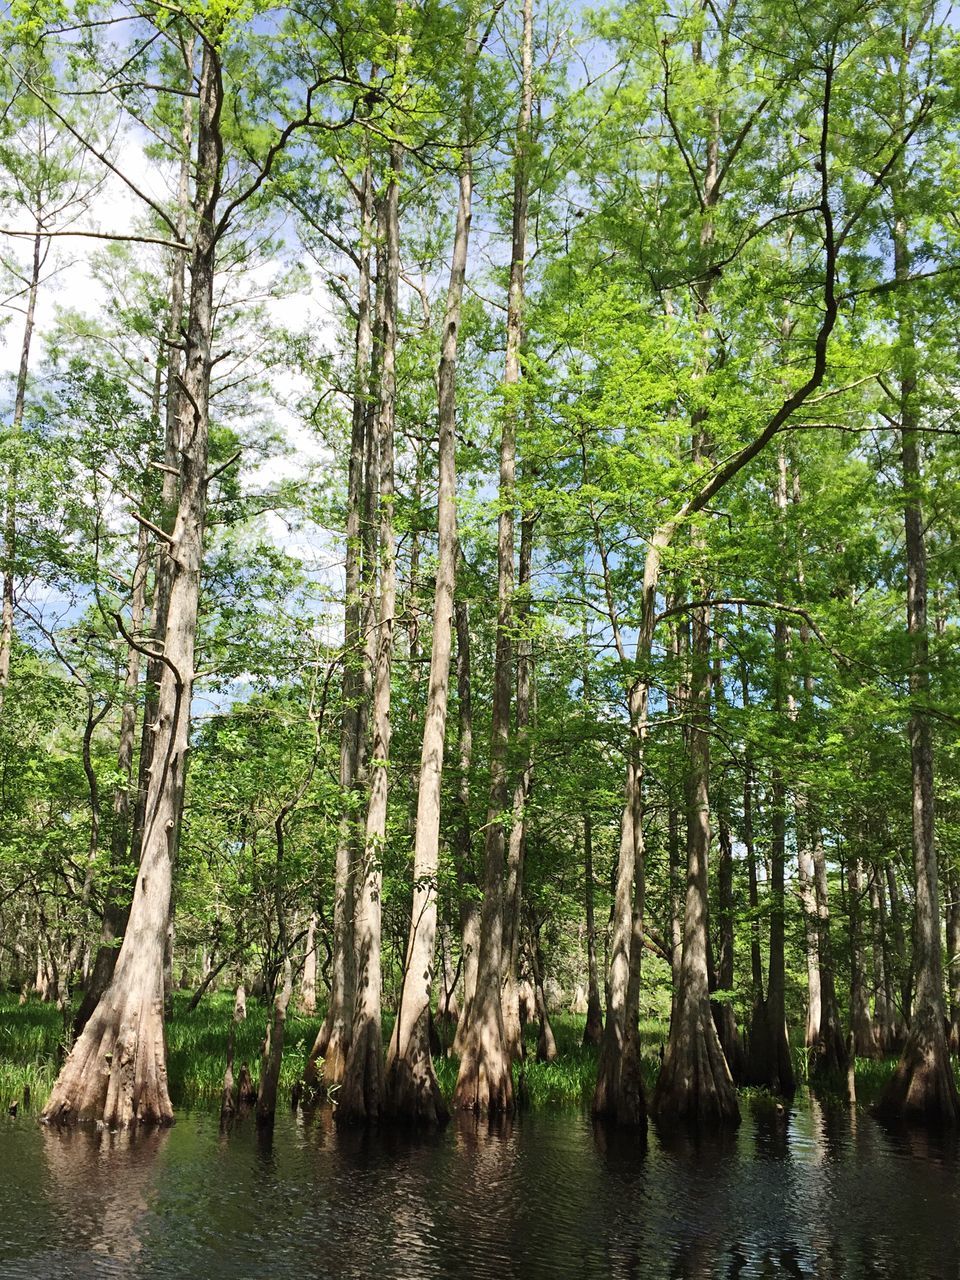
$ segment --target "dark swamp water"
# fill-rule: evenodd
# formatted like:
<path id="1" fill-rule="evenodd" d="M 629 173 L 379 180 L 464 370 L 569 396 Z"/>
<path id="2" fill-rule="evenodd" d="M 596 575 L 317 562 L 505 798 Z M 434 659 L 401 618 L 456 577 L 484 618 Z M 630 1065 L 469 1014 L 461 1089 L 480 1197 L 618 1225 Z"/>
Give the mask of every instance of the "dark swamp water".
<path id="1" fill-rule="evenodd" d="M 308 1121 L 284 1113 L 268 1142 L 245 1120 L 222 1138 L 213 1115 L 183 1112 L 173 1130 L 136 1137 L 45 1131 L 29 1118 L 0 1121 L 0 1274 L 4 1277 L 374 1277 L 663 1277 L 875 1277 L 960 1278 L 960 1151 L 955 1143 L 927 1135 L 889 1133 L 864 1114 L 810 1102 L 785 1115 L 745 1102 L 743 1126 L 725 1138 L 661 1140 L 652 1128 L 647 1142 L 595 1129 L 587 1119 L 570 1113 L 528 1114 L 500 1134 L 458 1122 L 430 1140 L 395 1134 L 337 1133 L 325 1112 Z"/>

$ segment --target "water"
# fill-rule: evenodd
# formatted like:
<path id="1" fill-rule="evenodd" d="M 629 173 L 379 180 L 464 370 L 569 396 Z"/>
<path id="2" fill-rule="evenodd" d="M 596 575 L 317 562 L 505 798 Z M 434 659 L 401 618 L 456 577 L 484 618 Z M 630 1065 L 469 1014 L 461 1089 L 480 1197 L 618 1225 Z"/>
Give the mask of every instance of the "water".
<path id="1" fill-rule="evenodd" d="M 862 1113 L 824 1109 L 814 1102 L 780 1115 L 767 1106 L 744 1104 L 744 1124 L 727 1137 L 661 1141 L 652 1128 L 645 1149 L 637 1138 L 595 1129 L 587 1119 L 570 1113 L 530 1114 L 498 1134 L 461 1121 L 431 1139 L 399 1134 L 337 1133 L 325 1111 L 310 1120 L 282 1114 L 272 1140 L 261 1140 L 248 1120 L 221 1138 L 214 1116 L 188 1112 L 168 1131 L 131 1137 L 43 1130 L 29 1118 L 0 1121 L 0 1277 L 70 1277 L 379 1277 L 637 1277 L 643 1280 L 750 1277 L 895 1278 L 954 1280 L 960 1276 L 960 1148 L 923 1134 L 891 1135 Z"/>

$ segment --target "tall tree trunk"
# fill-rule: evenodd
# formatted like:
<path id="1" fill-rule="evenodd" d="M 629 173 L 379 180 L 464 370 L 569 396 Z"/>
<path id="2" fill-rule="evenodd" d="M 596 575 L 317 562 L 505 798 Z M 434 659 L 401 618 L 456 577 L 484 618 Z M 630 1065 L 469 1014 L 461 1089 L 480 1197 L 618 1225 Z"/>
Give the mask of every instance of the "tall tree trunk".
<path id="1" fill-rule="evenodd" d="M 334 879 L 333 941 L 329 1005 L 306 1065 L 305 1084 L 333 1088 L 341 1082 L 351 1038 L 356 989 L 356 964 L 354 938 L 355 892 L 355 860 L 361 841 L 357 818 L 364 717 L 365 638 L 362 633 L 364 608 L 363 569 L 363 516 L 365 465 L 368 437 L 372 435 L 372 416 L 370 411 L 373 334 L 371 315 L 371 247 L 374 220 L 371 166 L 365 165 L 360 191 L 360 256 L 353 398 L 346 518 L 343 699 L 339 775 L 343 806 L 338 833 Z M 376 488 L 372 475 L 365 476 L 368 489 Z"/>
<path id="2" fill-rule="evenodd" d="M 153 759 L 147 789 L 142 850 L 128 925 L 110 984 L 73 1049 L 55 1085 L 43 1116 L 48 1121 L 100 1120 L 109 1127 L 172 1122 L 173 1114 L 168 1092 L 163 1014 L 163 955 L 171 902 L 172 876 L 183 804 L 208 481 L 208 416 L 218 204 L 223 151 L 220 126 L 223 91 L 218 53 L 212 41 L 204 38 L 199 90 L 199 129 L 196 174 L 197 231 L 192 253 L 190 298 L 179 419 L 180 493 L 176 520 L 165 557 L 169 594 Z"/>
<path id="3" fill-rule="evenodd" d="M 532 561 L 534 514 L 528 512 L 522 517 L 516 616 L 517 642 L 517 682 L 515 732 L 520 769 L 514 788 L 511 826 L 507 850 L 505 894 L 504 949 L 505 964 L 502 999 L 507 1048 L 513 1061 L 522 1056 L 522 1033 L 519 996 L 519 965 L 524 855 L 526 836 L 527 811 L 533 780 L 533 761 L 530 736 L 533 664 L 532 643 L 530 632 Z"/>
<path id="4" fill-rule="evenodd" d="M 933 740 L 930 721 L 925 705 L 930 689 L 927 607 L 927 566 L 922 504 L 922 479 L 917 430 L 920 412 L 917 393 L 917 354 L 910 296 L 905 290 L 897 295 L 900 348 L 899 391 L 907 589 L 907 627 L 911 647 L 909 685 L 912 708 L 908 724 L 912 778 L 912 821 L 916 915 L 915 944 L 917 983 L 910 1031 L 897 1068 L 881 1099 L 879 1109 L 887 1115 L 922 1118 L 931 1122 L 955 1123 L 960 1115 L 960 1099 L 951 1067 L 945 1031 L 938 868 L 935 835 Z M 901 206 L 903 194 L 895 182 L 893 196 L 893 235 L 896 279 L 908 280 L 911 269 L 907 222 Z"/>
<path id="5" fill-rule="evenodd" d="M 133 764 L 135 744 L 141 653 L 137 644 L 129 644 L 118 740 L 117 767 L 119 783 L 114 794 L 109 879 L 105 887 L 100 941 L 92 969 L 86 980 L 84 994 L 73 1024 L 74 1039 L 80 1034 L 112 977 L 121 938 L 126 926 L 128 912 L 126 872 L 129 867 L 132 807 Z M 142 635 L 145 614 L 147 577 L 150 553 L 149 537 L 146 528 L 141 526 L 138 533 L 137 554 L 133 577 L 130 622 L 130 633 L 136 639 Z"/>
<path id="6" fill-rule="evenodd" d="M 750 1039 L 749 1080 L 755 1084 L 765 1086 L 775 1093 L 791 1096 L 795 1090 L 795 1081 L 785 1021 L 786 978 L 785 969 L 785 873 L 787 817 L 785 788 L 779 762 L 774 762 L 771 771 L 770 908 L 768 976 L 766 998 L 755 1012 Z M 781 612 L 775 622 L 774 637 L 773 704 L 778 721 L 793 719 L 795 708 L 788 687 L 789 632 Z M 786 454 L 781 447 L 777 461 L 776 509 L 781 522 L 785 517 L 788 499 Z M 784 325 L 784 343 L 790 334 Z"/>
<path id="7" fill-rule="evenodd" d="M 517 406 L 512 389 L 519 385 L 530 153 L 530 129 L 532 110 L 532 48 L 533 0 L 524 0 L 521 56 L 522 80 L 514 162 L 514 185 L 511 258 L 507 318 L 507 345 L 504 378 L 506 392 L 501 431 L 499 491 L 501 509 L 498 524 L 498 607 L 491 740 L 490 797 L 484 847 L 485 876 L 476 990 L 470 1005 L 453 1105 L 486 1113 L 510 1112 L 514 1105 L 510 1050 L 504 1025 L 502 1002 L 504 907 L 504 816 L 508 801 L 507 750 L 509 737 L 512 676 L 512 625 L 514 570 L 514 524 Z"/>
<path id="8" fill-rule="evenodd" d="M 552 1027 L 550 1022 L 545 993 L 543 961 L 539 930 L 531 928 L 529 943 L 529 952 L 533 981 L 535 1007 L 539 1025 L 537 1049 L 537 1061 L 543 1063 L 556 1062 L 558 1052 Z"/>
<path id="9" fill-rule="evenodd" d="M 456 390 L 458 341 L 472 210 L 472 156 L 469 146 L 462 146 L 456 221 L 438 378 L 438 557 L 435 587 L 430 673 L 420 763 L 414 855 L 412 912 L 400 1004 L 387 1058 L 385 1101 L 389 1112 L 400 1118 L 426 1124 L 442 1123 L 449 1117 L 430 1055 L 431 1007 L 436 946 L 441 792 L 451 654 L 457 551 L 456 476 Z M 465 124 L 469 127 L 472 115 L 469 86 L 464 107 Z M 467 58 L 473 54 L 468 40 Z"/>
<path id="10" fill-rule="evenodd" d="M 384 321 L 381 360 L 378 429 L 380 460 L 380 611 L 372 718 L 373 732 L 370 792 L 356 919 L 357 987 L 352 1035 L 335 1116 L 340 1123 L 377 1121 L 383 1106 L 383 1063 L 381 1013 L 381 906 L 382 860 L 386 831 L 389 782 L 391 681 L 396 600 L 396 563 L 394 521 L 394 417 L 395 411 L 397 298 L 399 279 L 399 243 L 398 178 L 403 162 L 402 148 L 396 143 L 391 145 L 389 181 L 383 206 L 384 246 L 378 265 L 378 281 L 384 281 Z"/>
<path id="11" fill-rule="evenodd" d="M 717 897 L 718 913 L 717 986 L 726 993 L 732 993 L 734 987 L 735 961 L 735 910 L 733 840 L 730 825 L 726 788 L 722 785 L 717 801 L 718 835 Z M 724 1000 L 713 1002 L 713 1014 L 721 1044 L 733 1078 L 737 1082 L 742 1078 L 745 1066 L 743 1045 L 729 995 Z M 725 703 L 723 679 L 723 640 L 718 635 L 714 648 L 714 697 L 718 708 Z"/>
<path id="12" fill-rule="evenodd" d="M 480 942 L 480 911 L 476 896 L 470 800 L 470 783 L 473 737 L 469 610 L 466 600 L 457 600 L 455 604 L 459 733 L 458 818 L 455 843 L 456 864 L 460 901 L 461 950 L 463 973 L 463 997 L 453 1047 L 455 1056 L 462 1057 L 469 1020 L 468 1011 L 475 994 Z"/>
<path id="13" fill-rule="evenodd" d="M 160 509 L 156 516 L 158 526 L 167 536 L 174 531 L 182 478 L 180 472 L 181 426 L 185 353 L 182 344 L 188 254 L 185 250 L 173 252 L 167 315 L 167 358 L 164 406 L 163 464 Z M 161 539 L 154 548 L 154 584 L 151 626 L 153 637 L 152 653 L 148 654 L 137 795 L 134 810 L 131 840 L 131 865 L 137 868 L 141 857 L 148 791 L 157 738 L 154 727 L 157 721 L 161 682 L 165 670 L 161 652 L 166 629 L 171 585 L 169 569 L 170 558 Z M 186 243 L 190 208 L 190 178 L 193 152 L 194 112 L 192 95 L 184 94 L 181 107 L 177 208 L 177 236 L 180 243 Z M 196 38 L 192 35 L 183 46 L 186 88 L 192 88 Z"/>

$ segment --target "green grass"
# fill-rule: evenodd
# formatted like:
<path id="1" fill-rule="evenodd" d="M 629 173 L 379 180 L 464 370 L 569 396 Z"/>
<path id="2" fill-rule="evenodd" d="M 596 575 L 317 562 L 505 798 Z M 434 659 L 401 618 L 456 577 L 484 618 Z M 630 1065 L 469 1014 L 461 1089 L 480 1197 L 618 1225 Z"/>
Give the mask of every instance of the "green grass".
<path id="1" fill-rule="evenodd" d="M 174 1107 L 217 1107 L 222 1087 L 228 1034 L 232 1022 L 233 996 L 228 993 L 209 995 L 194 1012 L 187 1013 L 188 995 L 176 994 L 173 1018 L 168 1025 L 168 1078 Z M 40 1110 L 55 1081 L 61 1057 L 62 1021 L 55 1007 L 32 999 L 22 1006 L 15 995 L 0 995 L 0 1102 L 5 1110 L 15 1100 L 23 1107 L 24 1089 L 29 1089 L 31 1111 Z M 527 1028 L 525 1060 L 514 1068 L 518 1092 L 530 1108 L 581 1108 L 589 1104 L 596 1080 L 597 1049 L 582 1046 L 584 1018 L 562 1012 L 551 1020 L 560 1056 L 554 1064 L 536 1062 L 536 1027 Z M 284 1102 L 300 1076 L 321 1017 L 304 1018 L 292 1011 L 287 1020 L 280 1090 Z M 246 1060 L 255 1079 L 259 1074 L 261 1044 L 268 1015 L 267 1008 L 250 1001 L 247 1020 L 235 1025 L 235 1075 Z M 875 1101 L 894 1071 L 896 1059 L 857 1059 L 856 1070 L 857 1101 L 866 1106 Z M 666 1035 L 665 1025 L 652 1019 L 641 1022 L 641 1072 L 649 1096 L 659 1069 L 659 1052 Z M 452 1097 L 459 1066 L 455 1058 L 441 1057 L 434 1060 L 441 1091 L 448 1100 Z M 846 1098 L 846 1076 L 819 1084 L 816 1092 Z M 806 1085 L 806 1053 L 794 1045 L 798 1084 Z M 388 1042 L 393 1016 L 384 1018 L 384 1044 Z M 763 1090 L 741 1090 L 742 1096 L 761 1096 Z M 960 1085 L 960 1064 L 953 1062 Z"/>

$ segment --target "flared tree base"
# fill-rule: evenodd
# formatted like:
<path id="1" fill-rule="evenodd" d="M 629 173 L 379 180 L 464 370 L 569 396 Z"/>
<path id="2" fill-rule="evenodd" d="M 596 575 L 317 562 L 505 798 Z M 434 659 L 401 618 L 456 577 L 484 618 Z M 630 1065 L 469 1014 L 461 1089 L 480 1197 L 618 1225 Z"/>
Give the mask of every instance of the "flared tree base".
<path id="1" fill-rule="evenodd" d="M 605 1039 L 601 1052 L 597 1081 L 591 1111 L 594 1119 L 626 1129 L 646 1129 L 647 1110 L 640 1070 L 638 1037 L 629 1035 L 619 1055 L 612 1034 L 609 1042 Z"/>
<path id="2" fill-rule="evenodd" d="M 175 1120 L 168 1089 L 162 1001 L 158 993 L 150 997 L 126 994 L 112 986 L 105 993 L 67 1058 L 41 1118 L 43 1122 L 57 1124 L 94 1123 L 114 1130 L 142 1125 L 171 1125 Z"/>
<path id="3" fill-rule="evenodd" d="M 351 1026 L 347 1019 L 340 1015 L 332 1017 L 328 1015 L 321 1027 L 304 1069 L 304 1100 L 317 1101 L 320 1094 L 339 1087 L 343 1081 L 351 1040 Z"/>
<path id="4" fill-rule="evenodd" d="M 876 1116 L 888 1121 L 914 1121 L 941 1126 L 957 1124 L 960 1119 L 960 1102 L 948 1052 L 945 1034 L 927 1019 L 925 1026 L 918 1017 L 908 1038 L 896 1069 L 874 1109 Z"/>
<path id="5" fill-rule="evenodd" d="M 379 1019 L 370 1018 L 365 1020 L 353 1038 L 346 1062 L 342 1083 L 336 1098 L 335 1120 L 338 1125 L 351 1124 L 374 1124 L 379 1121 L 383 1109 L 384 1093 L 382 1036 Z"/>
<path id="6" fill-rule="evenodd" d="M 652 1115 L 662 1125 L 684 1124 L 702 1127 L 717 1127 L 740 1124 L 740 1113 L 735 1086 L 716 1031 L 709 999 L 692 1001 L 690 1010 L 678 1009 L 651 1106 Z"/>
<path id="7" fill-rule="evenodd" d="M 839 1026 L 822 1026 L 809 1048 L 808 1055 L 809 1068 L 808 1073 L 811 1084 L 833 1082 L 847 1075 L 849 1064 L 847 1047 Z"/>
<path id="8" fill-rule="evenodd" d="M 767 1089 L 772 1093 L 788 1098 L 792 1097 L 796 1090 L 795 1074 L 785 1024 L 771 1012 L 767 1002 L 762 1002 L 755 1007 L 750 1033 L 745 1082 L 754 1086 Z"/>
<path id="9" fill-rule="evenodd" d="M 440 1127 L 449 1120 L 449 1111 L 441 1093 L 434 1069 L 429 1046 L 429 1036 L 425 1018 L 410 1039 L 402 1056 L 394 1056 L 388 1063 L 384 1084 L 384 1113 L 390 1120 L 422 1127 Z"/>
<path id="10" fill-rule="evenodd" d="M 508 1115 L 514 1111 L 515 1104 L 511 1065 L 501 1030 L 496 1024 L 471 1029 L 467 1035 L 453 1100 L 454 1109 L 490 1116 Z"/>

